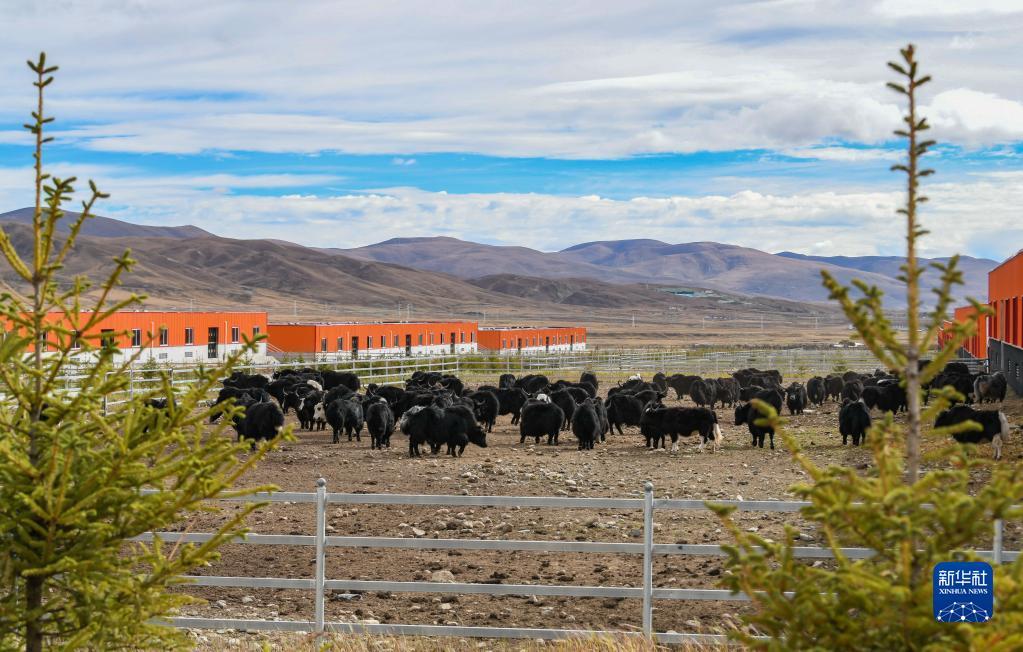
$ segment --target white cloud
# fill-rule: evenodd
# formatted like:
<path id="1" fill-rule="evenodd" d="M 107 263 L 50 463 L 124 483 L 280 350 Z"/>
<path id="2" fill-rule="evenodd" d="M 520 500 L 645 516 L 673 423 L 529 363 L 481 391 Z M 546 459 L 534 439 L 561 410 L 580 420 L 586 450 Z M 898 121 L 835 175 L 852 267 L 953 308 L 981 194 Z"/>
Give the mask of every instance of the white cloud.
<path id="1" fill-rule="evenodd" d="M 807 147 L 782 150 L 780 153 L 790 157 L 813 160 L 848 162 L 877 161 L 888 161 L 897 160 L 904 156 L 904 152 L 877 148 L 833 147 Z"/>
<path id="2" fill-rule="evenodd" d="M 963 88 L 941 92 L 923 109 L 934 129 L 935 135 L 939 138 L 965 143 L 969 145 L 1023 140 L 1023 103 L 1007 99 L 991 93 L 985 93 Z"/>
<path id="3" fill-rule="evenodd" d="M 116 191 L 99 213 L 147 224 L 197 224 L 221 236 L 241 238 L 277 238 L 314 246 L 355 247 L 395 237 L 447 235 L 471 240 L 528 246 L 544 250 L 556 250 L 584 241 L 629 238 L 652 238 L 670 242 L 719 241 L 770 251 L 791 250 L 810 253 L 856 255 L 897 255 L 903 248 L 902 222 L 894 212 L 902 198 L 901 192 L 815 192 L 776 194 L 745 190 L 726 195 L 643 197 L 621 200 L 591 196 L 570 197 L 539 194 L 490 193 L 454 194 L 406 188 L 381 189 L 362 194 L 323 196 L 292 192 L 281 196 L 245 193 L 245 188 L 310 186 L 311 175 L 165 177 L 141 178 L 129 170 L 94 168 L 77 171 L 103 179 L 102 187 Z M 923 242 L 923 254 L 938 256 L 958 252 L 976 255 L 1006 256 L 1014 252 L 1023 233 L 1018 226 L 1018 206 L 1023 205 L 1023 185 L 1016 174 L 981 175 L 965 183 L 928 184 L 924 190 L 931 199 L 923 211 L 924 225 L 933 232 Z M 29 169 L 0 169 L 0 205 L 25 205 Z M 983 228 L 963 228 L 970 224 L 983 224 Z"/>
<path id="4" fill-rule="evenodd" d="M 935 115 L 950 126 L 941 133 L 958 143 L 991 145 L 1020 137 L 1017 129 L 992 128 L 990 117 L 1023 101 L 1023 90 L 1007 82 L 1018 75 L 1018 34 L 1023 25 L 1018 3 L 935 1 L 853 3 L 836 0 L 707 3 L 696 1 L 594 2 L 579 7 L 524 0 L 512 8 L 459 0 L 433 5 L 410 16 L 407 3 L 277 3 L 123 0 L 67 4 L 56 16 L 25 0 L 5 9 L 5 37 L 0 44 L 0 76 L 9 82 L 0 95 L 0 124 L 18 125 L 32 104 L 23 59 L 43 44 L 63 69 L 52 93 L 52 111 L 75 127 L 67 136 L 98 150 L 188 154 L 212 148 L 308 153 L 329 150 L 402 156 L 423 152 L 476 152 L 505 156 L 613 158 L 653 152 L 802 147 L 841 140 L 874 143 L 887 139 L 898 120 L 897 98 L 883 87 L 888 75 L 885 65 L 909 33 L 917 39 L 927 70 L 934 73 Z"/>

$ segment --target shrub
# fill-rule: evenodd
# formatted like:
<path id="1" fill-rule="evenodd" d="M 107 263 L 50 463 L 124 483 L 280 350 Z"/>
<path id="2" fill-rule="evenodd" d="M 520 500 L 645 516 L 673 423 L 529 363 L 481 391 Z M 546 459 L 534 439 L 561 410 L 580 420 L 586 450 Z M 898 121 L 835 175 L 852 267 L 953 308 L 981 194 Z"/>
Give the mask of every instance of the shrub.
<path id="1" fill-rule="evenodd" d="M 976 318 L 955 326 L 951 339 L 942 350 L 932 350 L 950 304 L 952 287 L 963 279 L 954 256 L 947 265 L 935 265 L 943 276 L 936 306 L 921 329 L 917 240 L 926 233 L 919 225 L 917 210 L 925 198 L 919 195 L 919 180 L 932 173 L 919 165 L 932 142 L 921 139 L 928 125 L 917 113 L 917 92 L 930 78 L 920 74 L 912 44 L 901 51 L 902 61 L 888 65 L 903 79 L 889 85 L 908 100 L 905 127 L 895 133 L 908 141 L 907 163 L 893 166 L 907 177 L 907 201 L 899 213 L 906 219 L 907 259 L 902 272 L 907 291 L 908 334 L 900 337 L 883 311 L 880 290 L 855 281 L 863 296 L 853 300 L 849 290 L 824 273 L 825 284 L 865 343 L 886 368 L 899 369 L 908 395 L 907 424 L 897 425 L 890 414 L 876 421 L 867 438 L 874 465 L 864 475 L 845 467 L 820 468 L 802 454 L 796 441 L 783 429 L 784 421 L 767 405 L 757 402 L 765 423 L 773 424 L 810 480 L 793 488 L 795 495 L 811 503 L 802 516 L 816 525 L 836 559 L 817 568 L 795 559 L 795 530 L 788 527 L 784 541 L 776 542 L 740 529 L 731 517 L 731 508 L 712 504 L 736 542 L 726 547 L 729 571 L 724 586 L 750 595 L 756 610 L 746 620 L 769 638 L 762 640 L 737 631 L 734 636 L 753 649 L 788 650 L 810 649 L 933 650 L 964 649 L 1006 650 L 1023 648 L 1023 561 L 995 568 L 996 613 L 991 621 L 981 624 L 936 622 L 932 614 L 931 575 L 936 562 L 977 559 L 976 547 L 990 544 L 993 520 L 1021 516 L 1012 506 L 1023 498 L 1023 480 L 1020 463 L 978 460 L 968 446 L 948 444 L 922 458 L 920 451 L 921 425 L 947 406 L 955 391 L 943 388 L 927 408 L 922 407 L 921 387 L 943 367 L 976 328 Z M 867 559 L 851 559 L 842 554 L 841 547 L 864 547 L 874 555 Z M 947 437 L 953 429 L 933 430 L 934 437 Z M 931 468 L 920 476 L 922 460 Z M 975 302 L 979 315 L 988 310 Z M 978 428 L 972 423 L 958 429 Z"/>
<path id="2" fill-rule="evenodd" d="M 209 432 L 205 424 L 211 412 L 201 402 L 220 376 L 230 372 L 242 353 L 229 357 L 223 366 L 203 369 L 190 389 L 176 395 L 168 410 L 154 410 L 143 403 L 148 397 L 173 395 L 167 374 L 151 370 L 161 378 L 154 391 L 138 394 L 121 409 L 104 411 L 105 396 L 126 390 L 132 358 L 119 362 L 114 340 L 128 333 L 99 333 L 104 321 L 116 311 L 141 304 L 141 297 L 112 298 L 115 289 L 134 263 L 127 251 L 113 261 L 113 269 L 94 293 L 88 279 L 58 280 L 58 274 L 102 194 L 92 182 L 79 217 L 72 219 L 66 233 L 57 234 L 76 180 L 50 177 L 43 170 L 44 127 L 53 119 L 44 116 L 44 93 L 56 71 L 42 55 L 29 65 L 36 77 L 37 105 L 29 129 L 35 137 L 35 204 L 30 251 L 20 255 L 6 232 L 0 229 L 0 252 L 18 280 L 18 286 L 0 296 L 0 313 L 9 333 L 0 343 L 0 392 L 5 398 L 0 424 L 0 648 L 36 651 L 49 647 L 104 649 L 125 648 L 161 649 L 190 647 L 184 633 L 152 622 L 193 599 L 167 590 L 186 572 L 215 558 L 218 547 L 243 531 L 242 522 L 256 503 L 234 513 L 206 544 L 168 545 L 127 541 L 147 531 L 164 530 L 206 508 L 203 501 L 270 488 L 231 489 L 237 480 L 279 442 L 280 436 L 246 457 L 247 446 L 220 435 L 230 418 Z M 67 391 L 60 381 L 79 352 L 92 361 L 74 391 Z"/>

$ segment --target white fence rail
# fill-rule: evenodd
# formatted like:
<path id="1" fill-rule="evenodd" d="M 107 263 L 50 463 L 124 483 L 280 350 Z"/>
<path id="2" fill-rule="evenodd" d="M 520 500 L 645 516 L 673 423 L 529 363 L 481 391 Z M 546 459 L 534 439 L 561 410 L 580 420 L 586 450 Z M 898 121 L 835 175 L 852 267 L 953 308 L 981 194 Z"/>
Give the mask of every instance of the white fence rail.
<path id="1" fill-rule="evenodd" d="M 282 535 L 250 534 L 233 542 L 251 545 L 314 546 L 314 578 L 187 576 L 197 586 L 312 590 L 314 594 L 313 620 L 257 620 L 180 617 L 168 619 L 171 626 L 191 628 L 365 633 L 369 634 L 552 639 L 598 635 L 646 635 L 668 644 L 688 641 L 721 642 L 727 639 L 721 635 L 653 631 L 654 600 L 696 600 L 749 601 L 749 596 L 722 589 L 696 588 L 658 588 L 653 586 L 653 557 L 659 555 L 725 556 L 722 546 L 711 544 L 654 544 L 654 510 L 707 510 L 703 500 L 654 499 L 654 486 L 646 482 L 642 498 L 573 498 L 569 497 L 360 494 L 327 493 L 325 479 L 320 479 L 315 493 L 284 492 L 229 499 L 256 502 L 313 503 L 316 511 L 316 526 L 313 535 Z M 439 539 L 398 537 L 328 536 L 326 530 L 326 508 L 333 504 L 445 506 L 476 507 L 527 507 L 561 509 L 634 509 L 643 511 L 642 543 L 473 539 Z M 422 550 L 483 550 L 635 555 L 642 558 L 642 586 L 613 586 L 457 583 L 406 581 L 327 579 L 325 552 L 327 547 Z M 327 590 L 490 595 L 495 596 L 546 596 L 642 599 L 642 629 L 638 631 L 581 630 L 551 628 L 479 627 L 404 624 L 370 624 L 326 621 L 325 606 Z M 797 512 L 811 503 L 791 501 L 711 501 L 751 512 Z M 1003 521 L 995 520 L 992 550 L 976 551 L 979 556 L 998 563 L 1015 561 L 1021 552 L 1003 550 Z M 135 540 L 151 541 L 156 537 L 169 544 L 208 541 L 212 534 L 161 532 L 144 534 Z M 795 557 L 810 559 L 833 559 L 832 549 L 820 547 L 796 547 Z M 868 558 L 873 551 L 863 548 L 841 548 L 842 554 L 850 558 Z"/>

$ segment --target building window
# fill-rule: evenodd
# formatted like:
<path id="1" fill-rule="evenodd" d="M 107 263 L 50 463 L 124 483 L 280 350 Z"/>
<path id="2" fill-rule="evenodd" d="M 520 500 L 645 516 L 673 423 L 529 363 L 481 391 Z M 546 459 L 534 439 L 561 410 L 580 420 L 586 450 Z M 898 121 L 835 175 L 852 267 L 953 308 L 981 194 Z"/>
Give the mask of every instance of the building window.
<path id="1" fill-rule="evenodd" d="M 344 343 L 344 338 L 342 337 L 338 337 L 336 342 L 337 350 L 338 351 L 343 351 L 344 347 L 343 345 Z"/>
<path id="2" fill-rule="evenodd" d="M 504 339 L 502 339 L 501 342 L 501 348 L 507 348 L 507 341 Z"/>
<path id="3" fill-rule="evenodd" d="M 327 337 L 321 338 L 321 352 L 326 353 L 328 349 L 327 346 L 327 338 L 325 338 Z"/>
<path id="4" fill-rule="evenodd" d="M 72 331 L 72 335 L 70 344 L 70 348 L 73 350 L 80 349 L 80 331 L 75 330 Z"/>
<path id="5" fill-rule="evenodd" d="M 253 326 L 252 332 L 254 338 L 260 335 L 261 331 L 261 330 L 260 326 Z"/>
<path id="6" fill-rule="evenodd" d="M 240 329 L 236 325 L 231 328 L 231 339 L 232 343 L 239 343 Z"/>
<path id="7" fill-rule="evenodd" d="M 424 341 L 423 334 L 419 334 L 418 339 L 418 341 L 419 345 L 423 345 L 423 339 Z"/>
<path id="8" fill-rule="evenodd" d="M 168 328 L 164 327 L 160 327 L 159 332 L 159 346 L 167 346 L 169 342 Z"/>
<path id="9" fill-rule="evenodd" d="M 387 346 L 387 337 L 386 335 L 382 335 L 380 336 L 381 348 L 386 348 Z"/>
<path id="10" fill-rule="evenodd" d="M 113 347 L 115 343 L 113 333 L 113 329 L 102 329 L 101 334 L 101 346 L 106 347 Z M 45 350 L 45 342 L 44 346 L 43 350 Z"/>
<path id="11" fill-rule="evenodd" d="M 444 334 L 445 333 L 441 332 L 439 337 L 440 337 L 439 343 L 442 344 L 444 344 Z"/>
<path id="12" fill-rule="evenodd" d="M 465 334 L 466 333 L 462 332 L 460 334 L 460 343 L 465 343 Z"/>
<path id="13" fill-rule="evenodd" d="M 186 327 L 184 331 L 185 345 L 194 345 L 194 329 L 190 327 Z"/>
<path id="14" fill-rule="evenodd" d="M 470 334 L 470 342 L 475 342 L 475 334 L 476 333 L 472 332 Z"/>
<path id="15" fill-rule="evenodd" d="M 366 348 L 369 349 L 373 347 L 372 340 L 372 336 L 367 336 L 366 339 Z"/>
<path id="16" fill-rule="evenodd" d="M 141 347 L 142 343 L 142 337 L 140 329 L 132 329 L 131 334 L 131 347 Z"/>
<path id="17" fill-rule="evenodd" d="M 433 333 L 429 333 L 429 343 L 430 345 L 434 344 L 434 335 Z"/>

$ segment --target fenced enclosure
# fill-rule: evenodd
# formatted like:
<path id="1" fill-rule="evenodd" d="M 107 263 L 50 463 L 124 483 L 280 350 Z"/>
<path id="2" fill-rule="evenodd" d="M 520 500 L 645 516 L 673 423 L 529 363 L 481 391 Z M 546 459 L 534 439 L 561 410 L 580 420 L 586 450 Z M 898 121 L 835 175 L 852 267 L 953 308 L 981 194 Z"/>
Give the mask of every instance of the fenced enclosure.
<path id="1" fill-rule="evenodd" d="M 315 505 L 315 531 L 309 535 L 248 535 L 234 542 L 250 545 L 283 545 L 313 547 L 314 578 L 211 576 L 187 576 L 195 586 L 313 590 L 313 617 L 308 620 L 271 620 L 180 617 L 168 619 L 169 626 L 192 628 L 357 633 L 390 635 L 552 639 L 606 635 L 651 635 L 661 643 L 704 642 L 725 642 L 725 635 L 670 631 L 655 632 L 653 626 L 654 601 L 749 601 L 749 596 L 722 589 L 654 587 L 653 559 L 659 555 L 724 556 L 719 544 L 659 544 L 654 541 L 654 514 L 656 510 L 707 510 L 704 500 L 654 499 L 654 485 L 645 482 L 641 498 L 587 498 L 528 496 L 493 496 L 327 493 L 325 480 L 319 479 L 314 493 L 281 492 L 231 499 L 252 502 L 283 502 Z M 342 504 L 483 507 L 526 507 L 550 509 L 596 509 L 641 510 L 643 517 L 641 543 L 590 541 L 552 541 L 457 538 L 452 539 L 395 537 L 327 536 L 326 506 Z M 331 547 L 380 549 L 526 551 L 587 554 L 624 554 L 642 559 L 642 586 L 602 586 L 531 584 L 503 584 L 337 579 L 326 578 L 326 550 Z M 505 596 L 555 596 L 638 599 L 642 601 L 642 627 L 637 631 L 409 624 L 330 622 L 325 619 L 326 592 L 330 590 Z M 710 501 L 748 512 L 796 512 L 811 503 L 792 501 L 722 501 Z M 1003 551 L 1003 521 L 993 521 L 992 549 L 976 551 L 979 556 L 997 564 L 1017 560 L 1020 551 Z M 168 544 L 205 542 L 213 535 L 204 533 L 161 532 L 144 534 L 135 540 L 150 541 L 157 537 Z M 797 559 L 833 559 L 831 548 L 808 546 L 793 549 Z M 870 557 L 872 550 L 864 548 L 840 548 L 846 558 L 859 559 Z"/>
<path id="2" fill-rule="evenodd" d="M 805 379 L 816 374 L 840 373 L 848 370 L 871 372 L 879 365 L 871 352 L 862 348 L 844 349 L 762 349 L 694 352 L 678 349 L 626 349 L 504 355 L 475 354 L 378 358 L 359 360 L 342 359 L 329 362 L 301 362 L 242 365 L 238 369 L 247 373 L 268 373 L 285 368 L 309 366 L 357 373 L 363 384 L 401 384 L 416 371 L 452 374 L 469 383 L 496 383 L 500 374 L 546 374 L 553 379 L 561 377 L 576 379 L 583 370 L 595 372 L 603 381 L 614 382 L 638 373 L 649 379 L 655 372 L 693 374 L 708 377 L 726 376 L 741 368 L 777 369 L 788 379 Z M 172 387 L 183 387 L 195 381 L 197 368 L 193 366 L 166 366 L 142 365 L 129 369 L 128 388 L 106 398 L 108 409 L 127 402 L 137 394 L 151 393 L 160 389 L 162 383 L 161 374 L 167 374 Z M 71 374 L 61 379 L 67 389 L 73 391 L 76 381 L 85 376 Z"/>
<path id="3" fill-rule="evenodd" d="M 314 493 L 285 491 L 233 498 L 229 501 L 310 504 L 316 509 L 315 528 L 311 534 L 251 534 L 234 540 L 235 544 L 262 546 L 296 546 L 314 549 L 313 578 L 192 575 L 187 577 L 194 585 L 230 588 L 306 590 L 314 593 L 312 618 L 304 620 L 278 620 L 189 617 L 170 618 L 167 623 L 177 627 L 246 629 L 250 631 L 330 632 L 378 635 L 544 639 L 548 640 L 606 635 L 651 635 L 661 643 L 725 642 L 723 635 L 653 631 L 654 602 L 703 600 L 724 601 L 749 601 L 748 596 L 719 589 L 674 589 L 654 585 L 654 557 L 663 555 L 724 556 L 720 545 L 655 544 L 655 511 L 708 511 L 704 501 L 654 497 L 654 485 L 647 481 L 639 498 L 496 495 L 453 495 L 361 493 L 327 493 L 325 480 L 320 478 Z M 393 536 L 339 536 L 326 534 L 326 508 L 331 505 L 375 505 L 568 509 L 636 510 L 642 513 L 641 542 L 494 539 L 490 538 L 432 538 Z M 590 629 L 476 626 L 328 621 L 323 614 L 327 591 L 416 593 L 503 596 L 551 596 L 585 598 L 622 598 L 642 601 L 641 627 L 633 631 L 597 631 Z M 642 585 L 506 584 L 427 581 L 401 581 L 327 578 L 325 556 L 328 548 L 359 548 L 379 550 L 518 551 L 559 553 L 631 555 L 641 560 Z M 738 511 L 796 513 L 810 503 L 781 501 L 712 501 L 716 504 L 734 506 Z M 1015 561 L 1021 552 L 1003 550 L 1003 521 L 992 522 L 992 550 L 977 551 L 978 556 L 997 564 Z M 149 532 L 134 539 L 149 542 L 156 536 L 169 545 L 210 540 L 212 534 L 185 532 Z M 831 548 L 802 547 L 794 549 L 796 558 L 820 560 L 835 558 Z M 842 548 L 840 553 L 851 560 L 869 558 L 873 551 L 861 548 Z"/>

